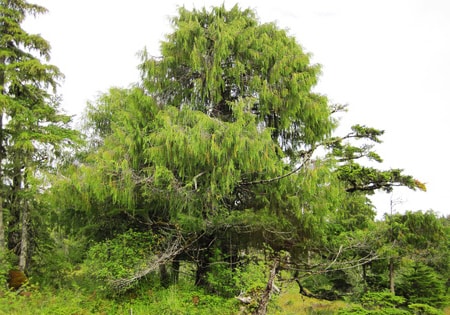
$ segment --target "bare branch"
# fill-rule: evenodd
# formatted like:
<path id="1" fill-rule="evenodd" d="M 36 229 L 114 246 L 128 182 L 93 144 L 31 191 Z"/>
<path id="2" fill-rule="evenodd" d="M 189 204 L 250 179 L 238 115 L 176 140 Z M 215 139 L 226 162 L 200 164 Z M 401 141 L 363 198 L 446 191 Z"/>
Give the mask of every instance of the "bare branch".
<path id="1" fill-rule="evenodd" d="M 110 284 L 115 290 L 120 291 L 126 290 L 131 285 L 140 279 L 144 277 L 150 273 L 157 270 L 161 266 L 172 260 L 175 257 L 182 252 L 202 236 L 197 236 L 189 241 L 185 241 L 182 235 L 178 234 L 176 239 L 172 241 L 170 240 L 166 250 L 157 255 L 155 255 L 147 262 L 145 267 L 138 270 L 132 275 L 130 277 L 118 279 L 111 282 Z"/>

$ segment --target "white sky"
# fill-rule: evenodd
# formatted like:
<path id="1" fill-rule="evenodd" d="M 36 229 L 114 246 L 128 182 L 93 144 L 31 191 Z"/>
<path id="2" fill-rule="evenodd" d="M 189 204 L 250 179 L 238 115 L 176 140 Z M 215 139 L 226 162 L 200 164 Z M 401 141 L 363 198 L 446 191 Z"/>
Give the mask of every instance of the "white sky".
<path id="1" fill-rule="evenodd" d="M 317 91 L 328 96 L 333 103 L 349 104 L 349 111 L 342 119 L 342 128 L 358 123 L 385 130 L 384 142 L 375 148 L 384 159 L 383 168 L 401 168 L 428 185 L 428 192 L 412 192 L 406 189 L 396 189 L 393 194 L 380 193 L 373 198 L 379 214 L 390 212 L 390 199 L 400 200 L 395 207 L 395 211 L 432 209 L 443 215 L 450 215 L 450 206 L 446 198 L 450 193 L 447 184 L 450 175 L 447 149 L 450 133 L 450 0 L 295 0 L 259 1 L 238 1 L 240 8 L 254 8 L 262 22 L 276 22 L 279 27 L 288 29 L 306 51 L 313 54 L 313 62 L 321 64 L 323 72 Z M 171 30 L 168 18 L 177 14 L 177 6 L 203 8 L 223 4 L 231 8 L 237 1 L 166 0 L 157 2 L 142 0 L 76 0 L 28 0 L 50 9 L 48 14 L 28 19 L 24 26 L 30 33 L 39 33 L 52 44 L 52 63 L 60 68 L 67 78 L 59 90 L 64 99 L 63 106 L 67 112 L 78 116 L 84 110 L 87 100 L 94 100 L 98 94 L 113 86 L 126 87 L 138 80 L 136 53 L 146 46 L 152 55 L 159 55 L 159 43 Z"/>

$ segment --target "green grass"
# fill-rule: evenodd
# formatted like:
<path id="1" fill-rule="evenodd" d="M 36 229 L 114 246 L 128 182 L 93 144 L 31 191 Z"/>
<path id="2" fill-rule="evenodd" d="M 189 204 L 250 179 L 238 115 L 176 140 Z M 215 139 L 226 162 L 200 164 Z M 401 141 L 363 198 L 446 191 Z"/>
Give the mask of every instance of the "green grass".
<path id="1" fill-rule="evenodd" d="M 0 314 L 16 315 L 34 315 L 38 314 L 49 315 L 69 314 L 74 315 L 103 314 L 131 314 L 135 315 L 146 314 L 193 314 L 222 315 L 237 314 L 239 307 L 238 301 L 234 299 L 225 299 L 212 295 L 206 295 L 197 290 L 187 290 L 177 287 L 156 291 L 148 290 L 140 292 L 139 295 L 132 294 L 123 296 L 119 299 L 112 300 L 101 297 L 94 293 L 84 293 L 80 291 L 72 290 L 42 291 L 36 290 L 31 292 L 30 296 L 20 296 L 13 292 L 4 292 L 0 294 Z"/>
<path id="2" fill-rule="evenodd" d="M 139 315 L 144 314 L 173 315 L 177 314 L 196 315 L 243 315 L 250 314 L 250 310 L 246 309 L 236 298 L 225 299 L 214 295 L 209 295 L 195 287 L 186 285 L 182 286 L 174 286 L 167 289 L 155 289 L 143 288 L 135 294 L 122 295 L 120 299 L 107 299 L 95 293 L 75 289 L 69 290 L 45 290 L 34 288 L 30 288 L 30 296 L 20 296 L 13 292 L 0 292 L 0 315 L 18 315 L 80 315 L 97 314 L 101 315 L 112 314 L 128 314 Z M 298 293 L 298 288 L 294 285 L 284 289 L 280 295 L 274 295 L 268 309 L 268 315 L 292 315 L 335 314 L 340 310 L 353 305 L 343 301 L 328 301 L 305 297 Z M 450 307 L 446 307 L 443 314 L 450 315 Z"/>
<path id="3" fill-rule="evenodd" d="M 341 301 L 329 301 L 306 297 L 299 294 L 297 286 L 290 286 L 292 287 L 285 288 L 281 294 L 273 300 L 274 302 L 269 309 L 270 313 L 276 315 L 280 314 L 287 315 L 300 315 L 307 314 L 305 315 L 316 314 L 335 314 L 340 309 L 347 307 L 348 303 Z"/>

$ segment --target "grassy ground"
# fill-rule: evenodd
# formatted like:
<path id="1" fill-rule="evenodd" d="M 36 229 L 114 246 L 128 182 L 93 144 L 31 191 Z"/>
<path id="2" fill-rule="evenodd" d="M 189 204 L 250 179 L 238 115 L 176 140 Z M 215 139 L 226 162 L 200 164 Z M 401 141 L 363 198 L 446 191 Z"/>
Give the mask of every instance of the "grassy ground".
<path id="1" fill-rule="evenodd" d="M 226 315 L 238 314 L 242 315 L 249 314 L 250 310 L 244 308 L 236 298 L 224 299 L 210 295 L 206 295 L 194 288 L 189 289 L 172 287 L 168 289 L 155 291 L 149 290 L 143 290 L 137 295 L 124 296 L 119 302 L 102 298 L 93 293 L 84 293 L 79 290 L 60 290 L 56 291 L 30 290 L 28 295 L 23 296 L 10 292 L 0 292 L 0 314 L 15 315 L 32 315 L 61 315 L 66 314 L 70 315 L 107 314 L 127 314 L 134 315 L 153 314 Z M 304 297 L 299 294 L 296 286 L 284 290 L 280 295 L 275 295 L 268 311 L 268 315 L 289 315 L 336 314 L 338 310 L 350 306 L 344 301 L 327 301 Z M 450 315 L 450 306 L 444 310 L 444 315 Z"/>
<path id="2" fill-rule="evenodd" d="M 348 304 L 342 301 L 331 301 L 321 300 L 313 298 L 304 297 L 298 293 L 297 287 L 296 290 L 291 290 L 280 295 L 276 300 L 275 306 L 270 310 L 274 312 L 273 314 L 295 315 L 310 314 L 334 314 L 340 309 L 345 308 Z"/>
<path id="3" fill-rule="evenodd" d="M 0 298 L 0 314 L 17 315 L 40 314 L 49 315 L 68 314 L 72 315 L 103 314 L 131 314 L 135 315 L 146 314 L 197 314 L 218 315 L 245 314 L 249 313 L 237 299 L 222 299 L 215 296 L 209 296 L 196 291 L 187 291 L 173 288 L 155 292 L 150 291 L 141 292 L 138 297 L 134 295 L 122 298 L 120 302 L 100 298 L 94 293 L 89 294 L 74 290 L 43 291 L 35 290 L 24 296 L 9 292 L 4 292 Z M 269 308 L 269 314 L 334 314 L 337 309 L 345 307 L 345 303 L 324 301 L 303 297 L 293 290 L 274 296 L 274 301 Z"/>

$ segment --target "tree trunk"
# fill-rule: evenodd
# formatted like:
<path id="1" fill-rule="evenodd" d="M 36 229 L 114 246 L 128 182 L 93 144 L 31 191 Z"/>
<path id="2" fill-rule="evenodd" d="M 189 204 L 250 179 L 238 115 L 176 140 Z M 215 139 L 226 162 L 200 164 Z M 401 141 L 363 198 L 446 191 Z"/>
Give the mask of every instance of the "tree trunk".
<path id="1" fill-rule="evenodd" d="M 390 258 L 389 263 L 389 278 L 390 288 L 390 292 L 395 295 L 395 276 L 394 263 L 394 259 L 392 258 Z"/>
<path id="2" fill-rule="evenodd" d="M 3 264 L 2 260 L 3 256 L 5 253 L 5 230 L 3 218 L 3 199 L 1 195 L 0 196 L 0 264 Z M 1 180 L 1 175 L 0 177 L 0 182 Z M 1 164 L 1 160 L 0 162 Z"/>
<path id="3" fill-rule="evenodd" d="M 19 268 L 21 271 L 25 271 L 27 266 L 28 254 L 29 241 L 28 232 L 29 210 L 28 204 L 26 201 L 23 206 L 22 213 L 22 223 L 21 236 L 20 249 L 19 264 Z"/>
<path id="4" fill-rule="evenodd" d="M 367 266 L 368 266 L 367 264 L 363 264 L 362 267 L 362 275 L 364 287 L 364 292 L 367 292 L 369 286 L 367 280 Z"/>
<path id="5" fill-rule="evenodd" d="M 9 191 L 8 201 L 9 205 L 9 210 L 8 231 L 7 240 L 8 248 L 13 251 L 17 256 L 21 256 L 20 255 L 22 228 L 23 217 L 22 214 L 23 209 L 22 208 L 23 201 L 22 200 L 21 193 L 25 184 L 24 182 L 23 171 L 21 165 L 23 164 L 16 160 L 12 163 L 14 164 L 11 179 L 11 187 Z"/>
<path id="6" fill-rule="evenodd" d="M 4 152 L 5 152 L 3 144 L 4 143 L 3 138 L 3 109 L 0 113 L 0 263 L 3 264 L 2 258 L 5 253 L 6 246 L 5 243 L 5 236 L 6 232 L 4 224 L 3 202 L 4 198 L 3 197 L 3 166 Z M 4 83 L 5 79 L 4 76 L 4 72 L 0 72 L 0 95 L 4 95 Z M 4 66 L 5 60 L 5 56 L 0 59 L 0 64 Z"/>
<path id="7" fill-rule="evenodd" d="M 270 300 L 271 295 L 273 288 L 277 269 L 280 263 L 279 258 L 275 258 L 274 263 L 270 271 L 269 278 L 265 289 L 258 307 L 256 311 L 252 314 L 257 315 L 265 315 L 267 312 L 267 307 Z"/>
<path id="8" fill-rule="evenodd" d="M 201 260 L 197 262 L 195 285 L 201 287 L 207 287 L 208 283 L 207 278 L 207 274 L 209 271 L 209 259 L 206 255 L 202 257 L 201 256 Z"/>
<path id="9" fill-rule="evenodd" d="M 165 264 L 161 264 L 159 267 L 160 275 L 160 285 L 164 288 L 168 288 L 170 284 L 170 276 L 168 272 Z"/>
<path id="10" fill-rule="evenodd" d="M 368 265 L 364 264 L 362 266 L 362 277 L 364 282 L 366 283 L 367 281 L 367 266 Z"/>
<path id="11" fill-rule="evenodd" d="M 196 261 L 197 267 L 196 274 L 195 285 L 206 288 L 208 285 L 207 274 L 210 270 L 210 265 L 212 254 L 212 246 L 215 240 L 214 235 L 204 235 L 198 242 L 197 262 Z"/>
<path id="12" fill-rule="evenodd" d="M 179 257 L 177 257 L 173 260 L 172 265 L 172 272 L 171 274 L 172 278 L 171 280 L 173 284 L 177 284 L 179 279 L 180 266 L 180 262 Z"/>

